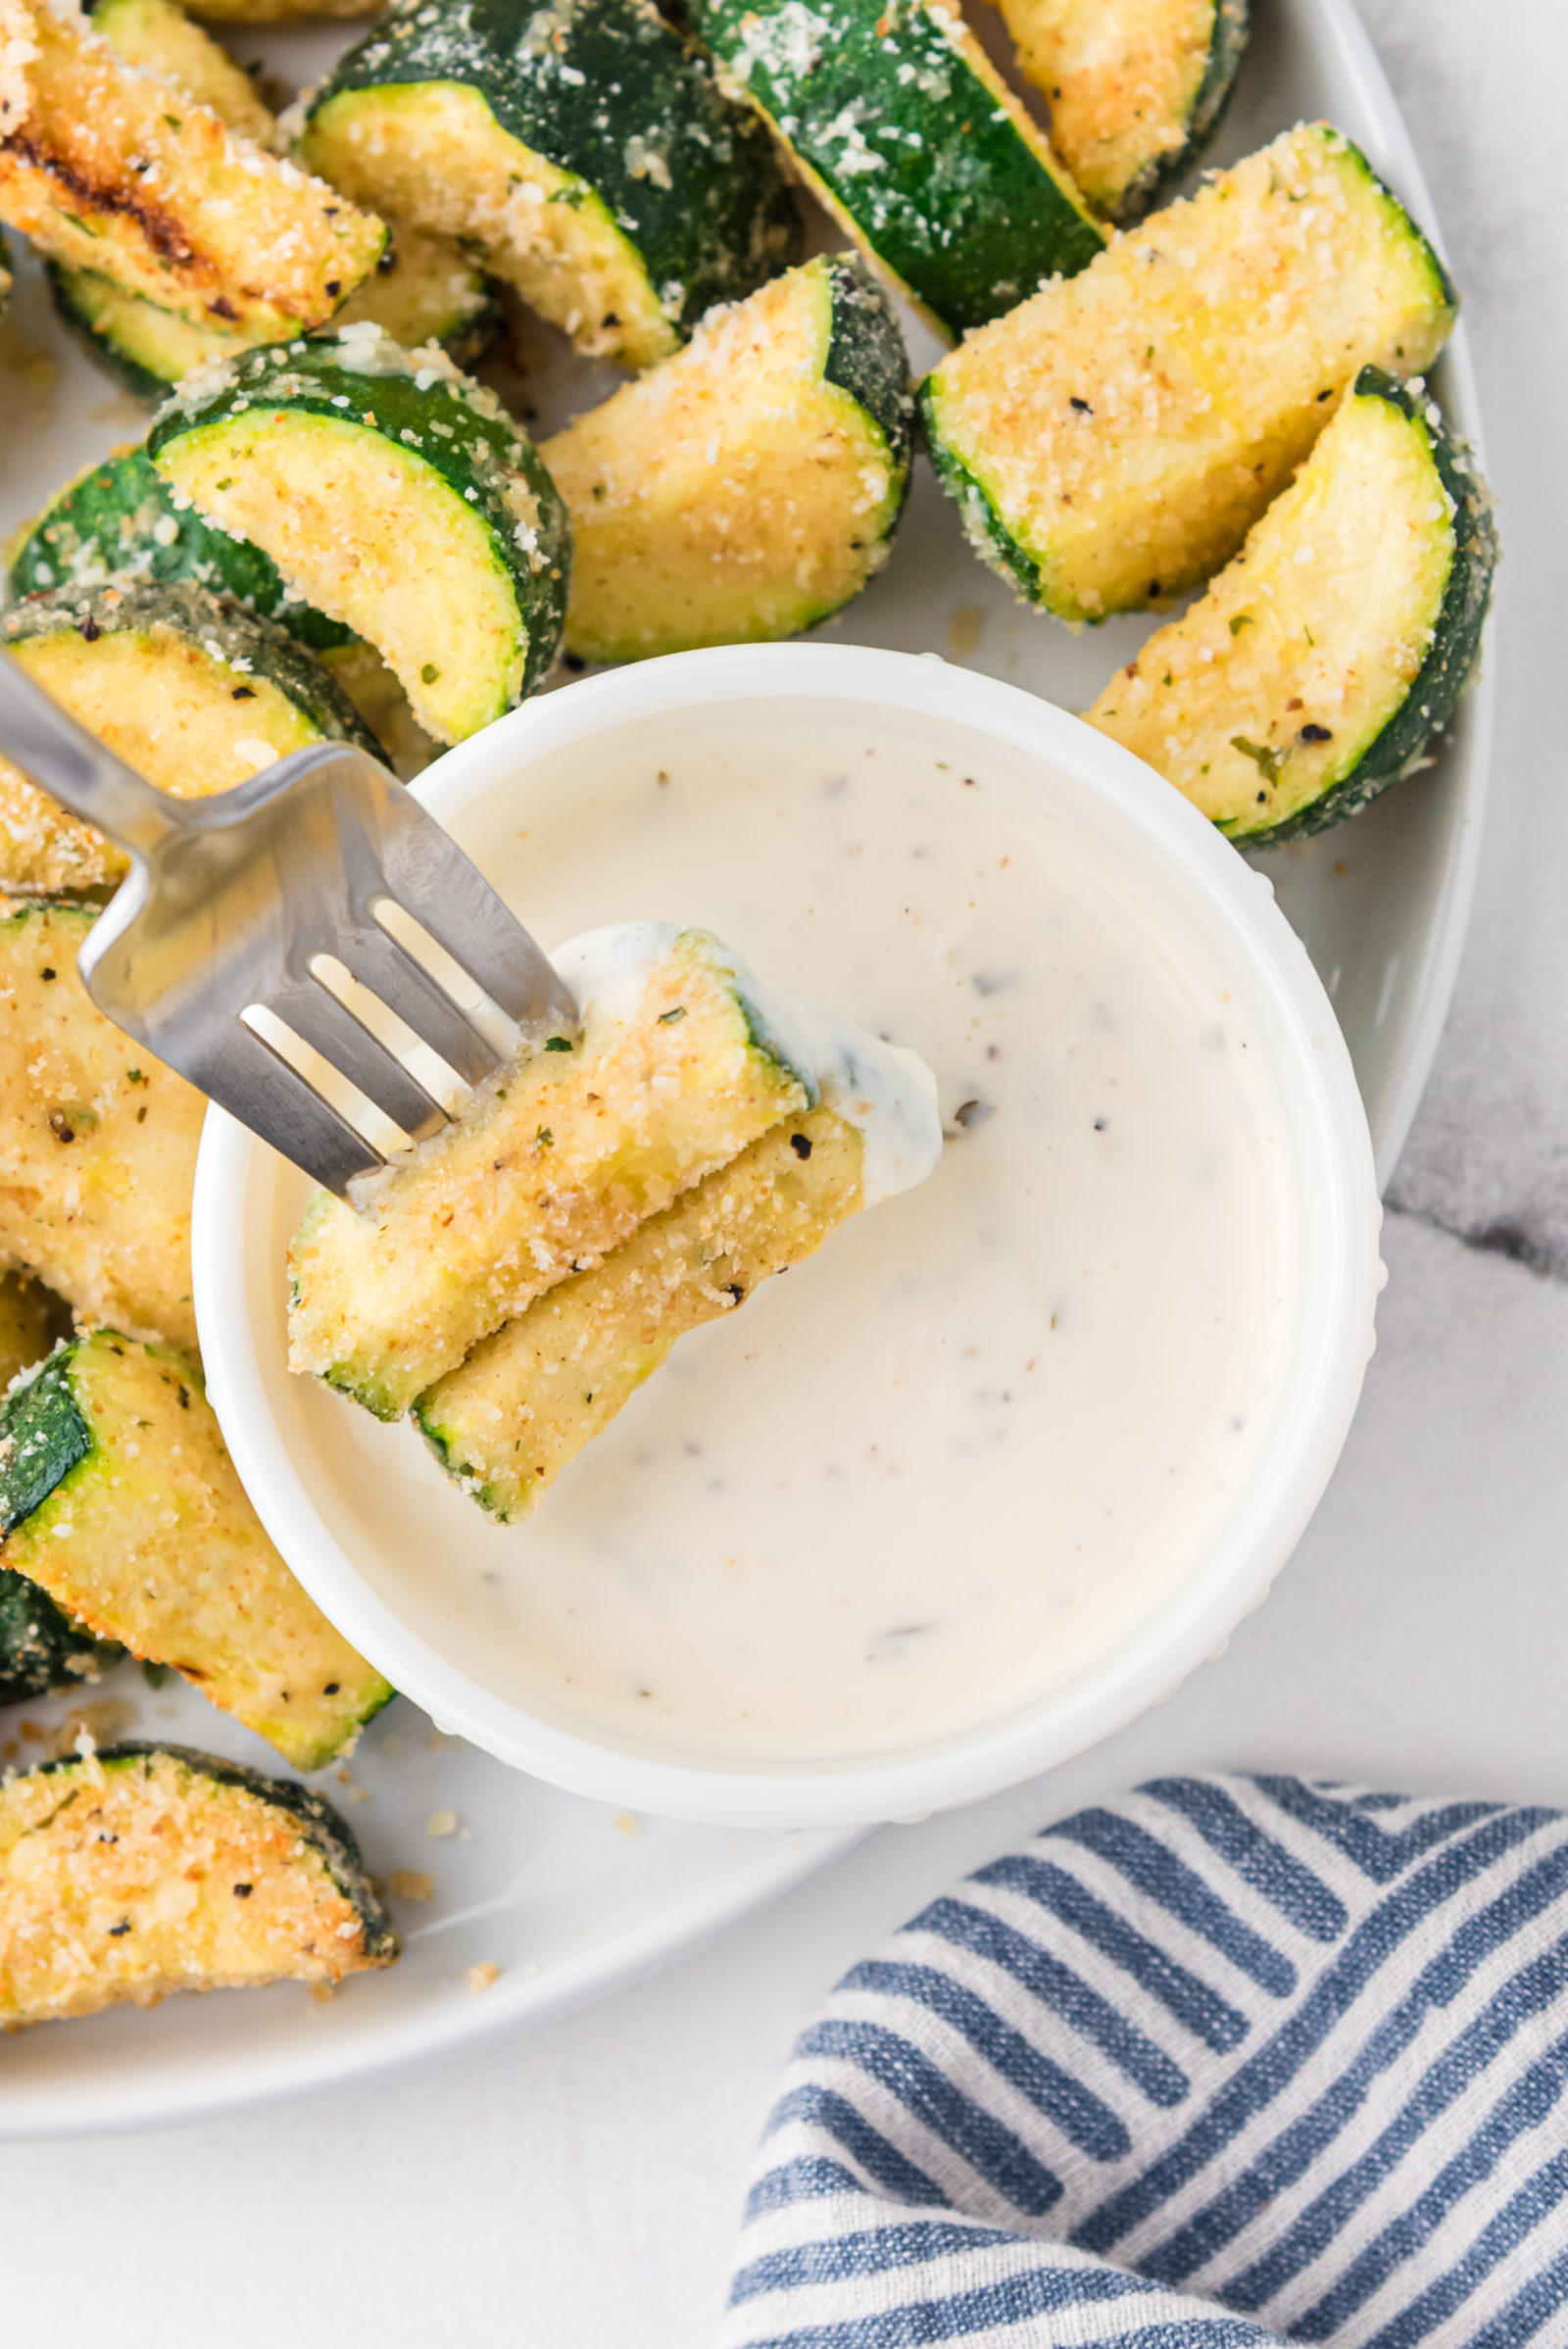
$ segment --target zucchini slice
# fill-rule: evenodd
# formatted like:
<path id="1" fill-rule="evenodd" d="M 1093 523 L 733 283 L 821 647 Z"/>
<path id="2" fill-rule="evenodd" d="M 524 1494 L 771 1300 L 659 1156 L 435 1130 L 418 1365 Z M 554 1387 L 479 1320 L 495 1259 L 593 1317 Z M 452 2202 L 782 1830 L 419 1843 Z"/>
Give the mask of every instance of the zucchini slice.
<path id="1" fill-rule="evenodd" d="M 0 1258 L 29 1270 L 86 1320 L 111 1321 L 141 1335 L 195 1346 L 189 1251 L 191 1194 L 204 1100 L 184 1079 L 136 1049 L 93 1004 L 76 977 L 76 954 L 96 914 L 93 907 L 35 905 L 14 910 L 0 922 Z"/>
<path id="2" fill-rule="evenodd" d="M 480 269 L 453 239 L 402 220 L 392 221 L 392 244 L 379 269 L 350 297 L 334 322 L 338 327 L 367 320 L 382 327 L 394 340 L 411 350 L 434 341 L 460 366 L 471 365 L 484 351 L 500 328 L 501 311 Z"/>
<path id="3" fill-rule="evenodd" d="M 524 1517 L 575 1455 L 608 1425 L 640 1385 L 663 1362 L 679 1337 L 733 1310 L 764 1280 L 806 1259 L 863 1203 L 860 1133 L 830 1109 L 819 1108 L 777 1126 L 645 1224 L 595 1267 L 558 1284 L 416 1401 L 414 1417 L 442 1465 L 488 1513 L 507 1523 Z"/>
<path id="4" fill-rule="evenodd" d="M 328 1804 L 309 1789 L 184 1747 L 128 1742 L 40 1765 L 0 1782 L 0 2026 L 2 2030 L 88 2015 L 124 2002 L 148 2008 L 172 1991 L 252 1986 L 283 1979 L 334 1984 L 350 1974 L 390 1964 L 399 1952 L 396 1935 L 370 1884 L 352 1832 Z"/>
<path id="5" fill-rule="evenodd" d="M 244 540 L 210 525 L 188 505 L 178 507 L 140 445 L 122 448 L 67 484 L 34 520 L 22 526 L 8 546 L 9 592 L 13 600 L 65 591 L 79 592 L 109 586 L 124 589 L 191 581 L 276 622 L 298 641 L 320 653 L 354 644 L 353 632 L 294 597 L 270 558 Z"/>
<path id="6" fill-rule="evenodd" d="M 926 380 L 919 395 L 929 447 L 977 550 L 1025 598 L 1071 621 L 1146 608 L 1212 576 L 1297 469 L 1364 365 L 1412 376 L 1435 359 L 1456 318 L 1456 295 L 1432 248 L 1357 149 L 1327 123 L 1298 127 L 1122 236 L 1076 280 L 1047 289 L 951 354 Z"/>
<path id="7" fill-rule="evenodd" d="M 530 0 L 469 0 L 462 10 L 395 7 L 310 97 L 301 150 L 310 167 L 374 209 L 458 238 L 586 355 L 614 357 L 639 369 L 672 353 L 712 304 L 744 297 L 800 253 L 800 224 L 767 139 L 747 109 L 721 94 L 710 64 L 662 16 L 652 0 L 561 0 L 541 14 Z"/>
<path id="8" fill-rule="evenodd" d="M 782 142 L 803 178 L 849 233 L 886 269 L 938 328 L 955 337 L 999 316 L 1055 275 L 1072 276 L 1103 250 L 1104 238 L 1043 134 L 1008 89 L 949 0 L 693 0 L 696 28 Z"/>
<path id="9" fill-rule="evenodd" d="M 96 1680 L 122 1657 L 122 1649 L 100 1640 L 65 1613 L 44 1592 L 23 1575 L 0 1566 L 0 1708 L 63 1690 L 73 1690 Z"/>
<path id="10" fill-rule="evenodd" d="M 324 667 L 280 628 L 199 587 L 183 585 L 64 594 L 15 607 L 3 619 L 3 642 L 24 668 L 75 717 L 151 782 L 178 797 L 203 797 L 228 790 L 291 752 L 322 740 L 350 741 L 374 751 L 375 740 Z M 50 895 L 119 882 L 128 868 L 127 857 L 92 827 L 67 812 L 0 756 L 0 885 L 14 891 Z"/>
<path id="11" fill-rule="evenodd" d="M 0 1394 L 22 1373 L 43 1359 L 55 1344 L 68 1335 L 73 1324 L 69 1306 L 26 1272 L 12 1270 L 0 1274 Z"/>
<path id="12" fill-rule="evenodd" d="M 617 661 L 702 646 L 790 636 L 843 607 L 885 561 L 909 480 L 912 412 L 904 340 L 881 289 L 856 259 L 817 258 L 704 322 L 690 346 L 554 437 L 541 452 L 570 512 L 574 555 L 564 641 L 585 660 Z"/>
<path id="13" fill-rule="evenodd" d="M 410 1158 L 371 1178 L 358 1207 L 319 1194 L 290 1245 L 290 1365 L 348 1393 L 381 1418 L 393 1419 L 483 1339 L 570 1273 L 596 1263 L 645 1220 L 784 1118 L 816 1104 L 815 1077 L 791 1063 L 767 1030 L 750 977 L 709 934 L 647 923 L 614 934 L 621 959 L 584 987 L 584 1027 L 576 1050 L 546 1050 L 519 1065 Z"/>
<path id="14" fill-rule="evenodd" d="M 275 146 L 277 126 L 271 111 L 259 96 L 253 78 L 173 0 L 94 0 L 89 10 L 92 29 L 103 37 L 133 70 L 159 77 L 190 102 L 211 109 L 231 129 L 265 149 Z"/>
<path id="15" fill-rule="evenodd" d="M 165 483 L 208 519 L 261 547 L 299 595 L 373 646 L 399 678 L 423 728 L 443 743 L 458 742 L 500 716 L 540 683 L 558 652 L 566 594 L 569 540 L 564 507 L 537 454 L 492 394 L 463 375 L 438 349 L 408 354 L 376 325 L 360 321 L 330 335 L 245 354 L 228 367 L 188 378 L 153 425 L 146 448 Z"/>
<path id="16" fill-rule="evenodd" d="M 1150 639 L 1086 714 L 1159 771 L 1233 839 L 1267 845 L 1317 831 L 1354 813 L 1412 766 L 1451 713 L 1478 650 L 1498 551 L 1490 497 L 1466 451 L 1451 440 L 1426 392 L 1366 368 L 1292 486 L 1277 499 L 1203 599 Z"/>
<path id="17" fill-rule="evenodd" d="M 170 387 L 195 368 L 246 347 L 241 339 L 199 324 L 125 290 L 99 272 L 51 262 L 45 265 L 51 297 L 59 318 L 89 357 L 135 398 L 155 404 L 164 400 Z"/>
<path id="18" fill-rule="evenodd" d="M 0 37 L 7 63 L 3 134 L 0 138 L 0 218 L 28 234 L 42 254 L 70 266 L 92 269 L 197 323 L 282 337 L 323 320 L 374 267 L 385 242 L 385 226 L 336 192 L 230 131 L 210 108 L 176 100 L 166 83 L 128 66 L 101 35 L 45 0 L 0 0 Z"/>
<path id="19" fill-rule="evenodd" d="M 1122 224 L 1142 216 L 1194 161 L 1217 125 L 1231 94 L 1249 36 L 1249 0 L 998 0 L 1026 75 L 1049 98 L 1052 141 L 1085 196 L 1100 210 Z"/>
<path id="20" fill-rule="evenodd" d="M 143 1659 L 173 1667 L 303 1771 L 319 1768 L 345 1748 L 393 1693 L 389 1686 L 339 1635 L 295 1580 L 264 1532 L 236 1475 L 194 1365 L 177 1351 L 99 1329 L 59 1349 L 0 1404 L 0 1562 L 29 1579 L 80 1623 Z"/>

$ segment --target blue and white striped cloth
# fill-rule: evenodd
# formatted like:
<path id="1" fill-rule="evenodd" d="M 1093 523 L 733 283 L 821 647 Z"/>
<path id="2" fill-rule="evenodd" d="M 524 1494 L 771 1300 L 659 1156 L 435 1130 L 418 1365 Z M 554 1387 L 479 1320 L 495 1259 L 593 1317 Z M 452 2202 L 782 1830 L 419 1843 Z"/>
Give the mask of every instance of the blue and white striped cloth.
<path id="1" fill-rule="evenodd" d="M 761 2146 L 723 2336 L 726 2349 L 1267 2349 L 1283 2337 L 1351 2349 L 1566 2349 L 1568 2302 L 1568 1815 L 1548 1809 L 1397 1796 L 1288 1777 L 1158 1779 L 1114 1804 L 1081 1811 L 967 1879 L 847 1975 L 798 2044 Z"/>

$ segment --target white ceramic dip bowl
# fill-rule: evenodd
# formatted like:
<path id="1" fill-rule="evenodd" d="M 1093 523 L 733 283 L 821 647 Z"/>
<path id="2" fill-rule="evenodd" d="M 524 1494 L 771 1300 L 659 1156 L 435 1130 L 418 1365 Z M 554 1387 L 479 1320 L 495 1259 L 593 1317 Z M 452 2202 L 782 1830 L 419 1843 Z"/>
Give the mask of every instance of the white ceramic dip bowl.
<path id="1" fill-rule="evenodd" d="M 1066 837 L 1101 841 L 1140 903 L 1234 1015 L 1269 1128 L 1280 1313 L 1265 1404 L 1221 1496 L 1158 1571 L 1145 1574 L 1062 1671 L 978 1719 L 828 1749 L 680 1735 L 678 1724 L 617 1725 L 530 1679 L 505 1602 L 549 1558 L 554 1493 L 521 1526 L 494 1527 L 437 1466 L 408 1424 L 388 1427 L 286 1366 L 284 1250 L 308 1193 L 302 1177 L 219 1110 L 208 1113 L 197 1173 L 194 1237 L 196 1305 L 210 1391 L 242 1479 L 280 1552 L 333 1621 L 435 1721 L 508 1763 L 581 1794 L 639 1810 L 735 1826 L 789 1828 L 904 1818 L 972 1800 L 1063 1761 L 1167 1694 L 1261 1598 L 1305 1527 L 1332 1472 L 1353 1414 L 1373 1336 L 1380 1214 L 1365 1117 L 1328 997 L 1263 879 L 1174 791 L 1116 745 L 1052 705 L 931 657 L 799 643 L 684 655 L 596 677 L 527 705 L 442 759 L 418 788 L 426 803 L 550 947 L 588 923 L 643 917 L 707 922 L 768 976 L 810 989 L 811 972 L 775 973 L 765 941 L 738 933 L 723 905 L 626 902 L 626 873 L 602 906 L 593 895 L 595 829 L 581 831 L 583 872 L 544 910 L 529 899 L 529 831 L 593 817 L 606 781 L 633 762 L 652 787 L 691 770 L 783 771 L 792 740 L 842 741 L 845 753 L 988 781 Z M 781 807 L 752 835 L 740 780 L 725 818 L 727 852 L 764 873 Z M 920 1538 L 890 1503 L 888 1544 Z M 679 886 L 679 864 L 649 881 L 656 893 Z M 961 1166 L 968 1136 L 956 1131 L 945 1156 Z M 726 1324 L 685 1345 L 737 1340 Z M 845 1001 L 842 1008 L 874 1021 L 875 1006 Z M 766 1313 L 769 1283 L 747 1313 Z"/>

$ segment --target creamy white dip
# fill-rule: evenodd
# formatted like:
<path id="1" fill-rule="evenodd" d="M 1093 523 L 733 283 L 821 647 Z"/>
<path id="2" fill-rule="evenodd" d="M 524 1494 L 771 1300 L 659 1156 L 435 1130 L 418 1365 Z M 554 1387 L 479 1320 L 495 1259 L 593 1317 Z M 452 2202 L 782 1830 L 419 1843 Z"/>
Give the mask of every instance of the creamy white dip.
<path id="1" fill-rule="evenodd" d="M 762 1286 L 734 1316 L 692 1336 L 517 1528 L 442 1514 L 421 1599 L 484 1658 L 488 1682 L 560 1725 L 648 1752 L 737 1767 L 816 1764 L 931 1743 L 1009 1713 L 1084 1669 L 1179 1584 L 1232 1509 L 1271 1423 L 1293 1333 L 1294 1212 L 1264 1054 L 1221 978 L 1148 873 L 1082 804 L 932 753 L 798 722 L 745 745 L 703 734 L 646 757 L 630 732 L 531 774 L 483 860 L 544 944 L 649 916 L 710 928 L 776 987 L 809 995 L 914 1052 L 935 1071 L 948 1143 L 930 1178 L 858 1215 L 807 1263 Z"/>

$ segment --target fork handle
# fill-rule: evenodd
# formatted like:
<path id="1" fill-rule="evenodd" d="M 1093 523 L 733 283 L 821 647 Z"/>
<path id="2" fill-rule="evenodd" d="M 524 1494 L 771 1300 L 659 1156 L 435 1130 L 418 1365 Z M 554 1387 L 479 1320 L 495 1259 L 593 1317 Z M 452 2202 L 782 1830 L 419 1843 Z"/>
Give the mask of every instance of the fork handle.
<path id="1" fill-rule="evenodd" d="M 74 720 L 54 698 L 34 682 L 9 653 L 0 653 L 0 748 L 30 780 L 133 856 L 147 855 L 168 834 L 182 829 L 180 804 L 156 789 Z"/>

